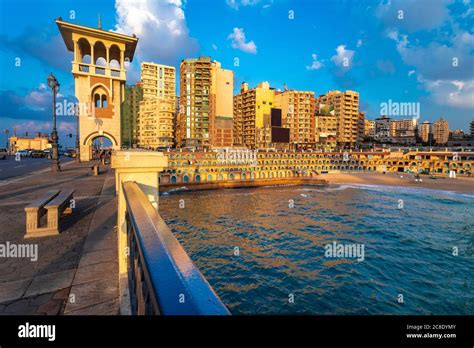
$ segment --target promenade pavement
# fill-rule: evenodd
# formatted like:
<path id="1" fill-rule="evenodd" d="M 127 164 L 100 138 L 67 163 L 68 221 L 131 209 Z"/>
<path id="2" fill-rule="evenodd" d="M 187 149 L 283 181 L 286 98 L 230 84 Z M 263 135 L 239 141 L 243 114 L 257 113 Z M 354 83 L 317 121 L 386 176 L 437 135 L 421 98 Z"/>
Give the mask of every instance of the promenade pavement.
<path id="1" fill-rule="evenodd" d="M 117 206 L 114 173 L 109 167 L 101 166 L 101 175 L 93 177 L 90 173 L 91 163 L 79 163 L 71 162 L 62 167 L 62 172 L 54 174 L 47 170 L 38 171 L 29 175 L 0 182 L 0 245 L 37 245 L 37 261 L 30 257 L 0 257 L 0 315 L 9 315 L 44 314 L 48 315 L 67 314 L 120 314 L 119 299 L 116 222 Z M 76 207 L 72 215 L 62 217 L 62 231 L 58 236 L 24 239 L 25 229 L 25 216 L 24 207 L 47 191 L 54 188 L 67 189 L 76 188 L 74 196 Z"/>

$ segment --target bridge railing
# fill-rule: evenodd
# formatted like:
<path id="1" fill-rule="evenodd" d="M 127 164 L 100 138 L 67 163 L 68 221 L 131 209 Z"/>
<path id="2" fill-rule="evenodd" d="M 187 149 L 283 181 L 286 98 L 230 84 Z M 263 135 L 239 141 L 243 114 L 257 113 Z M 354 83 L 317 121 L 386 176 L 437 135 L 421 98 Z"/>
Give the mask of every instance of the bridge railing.
<path id="1" fill-rule="evenodd" d="M 186 252 L 136 182 L 128 181 L 122 184 L 126 205 L 126 223 L 129 251 L 128 274 L 131 303 L 131 313 L 141 315 L 229 315 L 230 313 L 201 273 L 195 266 Z"/>

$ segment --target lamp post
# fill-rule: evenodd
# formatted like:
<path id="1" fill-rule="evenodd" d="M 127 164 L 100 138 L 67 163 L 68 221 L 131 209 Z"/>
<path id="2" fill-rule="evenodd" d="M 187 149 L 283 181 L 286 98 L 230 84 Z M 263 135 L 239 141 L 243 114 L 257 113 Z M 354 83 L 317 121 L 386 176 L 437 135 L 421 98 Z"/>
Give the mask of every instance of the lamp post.
<path id="1" fill-rule="evenodd" d="M 53 173 L 60 171 L 59 154 L 58 149 L 58 137 L 56 125 L 56 96 L 59 91 L 60 85 L 55 76 L 51 72 L 47 79 L 48 85 L 51 89 L 53 93 L 53 129 L 51 134 L 52 144 L 52 164 L 51 169 Z"/>
<path id="2" fill-rule="evenodd" d="M 7 129 L 5 129 L 6 139 L 6 148 L 8 155 L 10 152 L 10 150 L 8 144 L 8 138 L 9 130 Z"/>
<path id="3" fill-rule="evenodd" d="M 80 151 L 79 132 L 79 118 L 80 114 L 79 111 L 79 107 L 77 106 L 75 110 L 76 118 L 76 140 L 75 144 L 76 150 L 76 162 L 78 163 L 82 162 L 80 160 Z"/>

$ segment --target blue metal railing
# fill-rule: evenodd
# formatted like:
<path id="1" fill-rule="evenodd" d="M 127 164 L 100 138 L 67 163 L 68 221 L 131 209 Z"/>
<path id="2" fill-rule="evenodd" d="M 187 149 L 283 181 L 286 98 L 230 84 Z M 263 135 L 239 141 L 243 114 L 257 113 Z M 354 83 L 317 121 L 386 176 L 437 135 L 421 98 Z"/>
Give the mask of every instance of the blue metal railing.
<path id="1" fill-rule="evenodd" d="M 123 182 L 123 188 L 126 205 L 126 215 L 128 239 L 130 254 L 128 267 L 132 314 L 191 315 L 229 315 L 230 313 L 201 273 L 193 263 L 186 252 L 138 185 L 134 182 Z"/>

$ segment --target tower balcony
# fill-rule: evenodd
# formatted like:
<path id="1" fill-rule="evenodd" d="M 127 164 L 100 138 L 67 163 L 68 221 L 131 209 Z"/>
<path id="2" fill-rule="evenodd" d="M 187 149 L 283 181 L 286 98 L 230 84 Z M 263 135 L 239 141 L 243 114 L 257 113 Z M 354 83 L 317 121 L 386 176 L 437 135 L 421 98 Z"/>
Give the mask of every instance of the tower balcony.
<path id="1" fill-rule="evenodd" d="M 75 61 L 72 61 L 72 73 L 80 75 L 91 75 L 98 76 L 107 77 L 124 81 L 126 80 L 126 70 L 118 68 L 114 68 L 106 66 L 102 66 L 91 64 L 83 63 Z"/>

